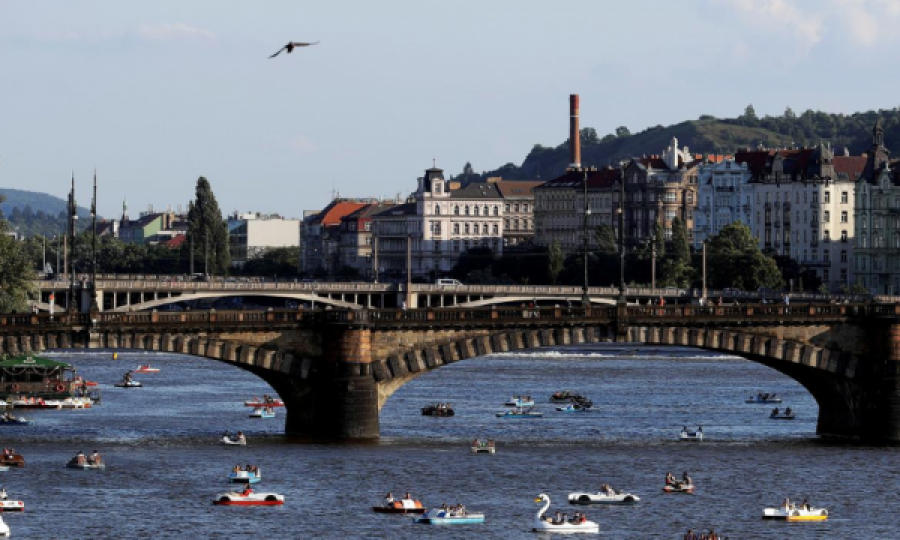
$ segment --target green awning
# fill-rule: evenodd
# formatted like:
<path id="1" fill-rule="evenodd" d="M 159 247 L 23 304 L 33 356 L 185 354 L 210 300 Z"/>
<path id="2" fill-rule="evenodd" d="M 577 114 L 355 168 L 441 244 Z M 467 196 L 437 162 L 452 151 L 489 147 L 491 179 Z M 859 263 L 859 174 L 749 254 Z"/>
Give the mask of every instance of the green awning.
<path id="1" fill-rule="evenodd" d="M 70 368 L 72 365 L 62 362 L 58 362 L 47 358 L 30 355 L 19 355 L 15 356 L 0 356 L 0 369 L 17 368 L 29 368 L 27 367 L 48 369 L 59 368 Z"/>

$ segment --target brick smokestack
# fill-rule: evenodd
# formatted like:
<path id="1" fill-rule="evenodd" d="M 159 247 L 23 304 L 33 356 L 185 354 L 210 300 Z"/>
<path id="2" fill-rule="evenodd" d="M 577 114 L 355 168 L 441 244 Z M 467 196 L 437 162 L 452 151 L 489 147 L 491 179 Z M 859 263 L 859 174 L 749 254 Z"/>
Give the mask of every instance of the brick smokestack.
<path id="1" fill-rule="evenodd" d="M 570 168 L 581 168 L 581 162 L 580 134 L 579 125 L 579 95 L 573 93 L 570 97 L 570 140 L 571 162 Z"/>

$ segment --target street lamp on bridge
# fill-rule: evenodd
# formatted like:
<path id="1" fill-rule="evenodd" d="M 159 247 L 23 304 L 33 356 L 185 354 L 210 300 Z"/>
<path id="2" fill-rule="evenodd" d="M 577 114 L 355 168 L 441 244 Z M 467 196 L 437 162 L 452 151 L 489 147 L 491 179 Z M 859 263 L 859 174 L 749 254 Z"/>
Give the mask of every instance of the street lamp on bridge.
<path id="1" fill-rule="evenodd" d="M 620 163 L 620 170 L 621 174 L 618 212 L 619 224 L 619 245 L 620 267 L 620 278 L 618 303 L 627 304 L 625 278 L 625 247 L 624 243 L 625 223 L 624 207 L 625 193 L 625 174 L 627 163 L 625 160 Z"/>

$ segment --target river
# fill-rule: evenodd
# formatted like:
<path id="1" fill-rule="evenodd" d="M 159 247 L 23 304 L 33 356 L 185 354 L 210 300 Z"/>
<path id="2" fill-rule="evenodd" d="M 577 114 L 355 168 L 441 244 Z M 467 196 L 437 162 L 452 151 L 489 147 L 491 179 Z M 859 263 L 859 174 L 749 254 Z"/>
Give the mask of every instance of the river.
<path id="1" fill-rule="evenodd" d="M 638 346 L 634 357 L 619 343 L 495 355 L 456 363 L 427 374 L 402 387 L 385 405 L 381 418 L 382 440 L 376 444 L 325 445 L 305 443 L 282 436 L 283 419 L 249 419 L 242 400 L 272 391 L 252 374 L 208 359 L 155 353 L 120 352 L 117 362 L 107 353 L 76 351 L 47 354 L 75 364 L 82 376 L 101 382 L 103 403 L 89 410 L 23 412 L 36 426 L 2 428 L 2 446 L 13 446 L 26 457 L 27 467 L 0 473 L 0 482 L 14 499 L 25 500 L 27 513 L 3 515 L 15 538 L 442 538 L 549 538 L 530 531 L 538 493 L 549 494 L 555 507 L 571 513 L 585 508 L 566 505 L 569 491 L 596 491 L 603 482 L 639 495 L 643 502 L 631 507 L 587 507 L 588 517 L 600 523 L 600 537 L 622 539 L 679 539 L 687 528 L 715 529 L 728 538 L 897 538 L 895 510 L 899 508 L 897 448 L 839 444 L 815 438 L 817 405 L 801 385 L 777 372 L 746 360 L 688 349 Z M 398 495 L 410 490 L 428 506 L 461 503 L 488 516 L 484 524 L 438 528 L 411 524 L 409 517 L 374 514 L 369 507 L 379 504 L 388 490 Z M 287 502 L 283 507 L 241 508 L 211 506 L 211 497 L 230 488 L 226 476 L 235 464 L 258 464 L 264 475 L 257 489 L 284 494 Z M 763 507 L 778 505 L 785 495 L 829 508 L 831 519 L 822 523 L 791 524 L 760 520 Z M 495 415 L 512 394 L 532 394 L 546 417 L 535 420 L 497 419 Z M 553 392 L 567 388 L 593 397 L 597 411 L 571 414 L 556 412 L 547 400 Z M 759 391 L 778 392 L 799 415 L 793 422 L 767 419 L 771 406 L 746 404 L 743 400 Z M 72 471 L 62 466 L 75 452 L 99 450 L 108 464 L 105 471 Z M 661 492 L 665 472 L 690 472 L 697 488 L 692 496 Z M 111 385 L 139 363 L 153 363 L 162 373 L 136 375 L 146 387 L 122 390 Z M 457 416 L 450 418 L 421 417 L 419 408 L 435 401 L 452 402 Z M 495 438 L 498 448 L 496 455 L 470 455 L 468 442 L 475 436 Z M 217 443 L 223 430 L 242 430 L 248 435 L 248 447 L 229 447 Z M 707 440 L 699 444 L 676 441 L 682 426 L 702 426 Z"/>

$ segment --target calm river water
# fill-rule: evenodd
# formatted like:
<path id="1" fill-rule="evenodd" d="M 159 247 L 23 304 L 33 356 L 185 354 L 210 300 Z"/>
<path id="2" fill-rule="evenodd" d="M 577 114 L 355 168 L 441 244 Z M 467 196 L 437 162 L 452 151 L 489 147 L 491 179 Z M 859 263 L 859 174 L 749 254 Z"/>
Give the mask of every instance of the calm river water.
<path id="1" fill-rule="evenodd" d="M 900 508 L 898 448 L 835 445 L 815 439 L 816 404 L 801 386 L 777 372 L 745 360 L 686 349 L 639 347 L 637 356 L 627 356 L 622 345 L 598 345 L 499 355 L 464 361 L 422 376 L 399 390 L 382 410 L 382 441 L 367 445 L 302 444 L 282 436 L 283 419 L 249 419 L 242 400 L 271 390 L 253 375 L 214 361 L 185 356 L 125 352 L 112 362 L 109 353 L 75 352 L 49 355 L 74 363 L 86 378 L 101 381 L 104 403 L 90 410 L 25 412 L 37 426 L 1 429 L 2 446 L 13 446 L 26 456 L 26 468 L 0 473 L 0 481 L 12 498 L 26 501 L 27 513 L 3 515 L 15 538 L 453 538 L 548 538 L 530 531 L 537 493 L 548 493 L 555 507 L 574 512 L 565 499 L 570 490 L 597 490 L 603 481 L 641 496 L 643 502 L 633 507 L 588 508 L 588 516 L 601 524 L 600 537 L 620 539 L 678 539 L 687 527 L 713 528 L 733 539 L 898 538 L 895 513 Z M 408 517 L 373 514 L 370 509 L 390 490 L 397 494 L 410 490 L 428 506 L 460 502 L 487 515 L 485 524 L 442 528 L 414 525 Z M 213 507 L 209 502 L 216 493 L 228 490 L 227 473 L 237 463 L 260 465 L 264 477 L 258 488 L 286 495 L 284 507 L 241 508 Z M 805 497 L 830 510 L 832 518 L 824 523 L 787 524 L 760 520 L 763 507 L 778 504 L 784 496 Z M 536 420 L 505 420 L 494 417 L 510 394 L 536 395 L 545 418 Z M 771 406 L 744 404 L 744 399 L 758 391 L 779 392 L 799 416 L 793 423 L 767 420 Z M 559 414 L 546 399 L 563 388 L 589 395 L 598 407 L 594 413 Z M 77 450 L 102 452 L 109 467 L 104 471 L 70 471 L 62 466 Z M 667 471 L 689 471 L 697 487 L 694 495 L 662 494 L 663 477 Z M 124 371 L 146 361 L 162 369 L 160 374 L 137 375 L 146 387 L 132 390 L 112 388 Z M 422 417 L 419 408 L 433 401 L 452 401 L 457 416 L 445 419 Z M 471 455 L 468 446 L 474 435 L 498 440 L 497 455 Z M 707 440 L 701 444 L 677 443 L 677 434 L 684 425 L 703 425 Z M 241 429 L 248 435 L 248 447 L 227 447 L 217 443 L 222 431 Z"/>

